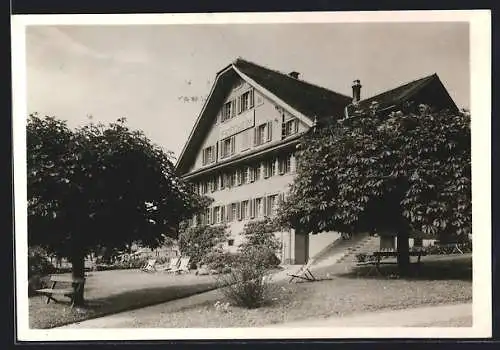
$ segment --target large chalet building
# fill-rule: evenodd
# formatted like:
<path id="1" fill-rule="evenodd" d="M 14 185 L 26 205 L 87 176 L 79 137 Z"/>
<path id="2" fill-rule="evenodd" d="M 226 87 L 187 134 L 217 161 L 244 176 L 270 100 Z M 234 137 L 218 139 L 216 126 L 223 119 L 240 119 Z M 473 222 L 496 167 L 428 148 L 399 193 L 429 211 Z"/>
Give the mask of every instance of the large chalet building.
<path id="1" fill-rule="evenodd" d="M 349 117 L 354 105 L 364 108 L 373 108 L 374 104 L 379 109 L 388 111 L 412 101 L 415 109 L 421 104 L 457 109 L 455 105 L 436 74 L 412 82 L 365 100 L 360 99 L 361 82 L 355 81 L 353 85 L 353 96 L 346 96 L 301 80 L 298 71 L 285 74 L 242 59 L 238 59 L 217 73 L 213 86 L 177 162 L 177 172 L 195 186 L 196 190 L 215 199 L 205 214 L 194 216 L 189 225 L 210 224 L 228 224 L 230 236 L 224 247 L 233 252 L 242 242 L 244 225 L 250 220 L 257 220 L 275 215 L 277 204 L 286 194 L 295 174 L 297 161 L 295 151 L 302 135 L 318 122 L 335 120 Z M 329 232 L 313 235 L 292 229 L 285 232 L 275 232 L 282 243 L 280 260 L 284 263 L 304 263 L 338 238 L 338 233 Z"/>

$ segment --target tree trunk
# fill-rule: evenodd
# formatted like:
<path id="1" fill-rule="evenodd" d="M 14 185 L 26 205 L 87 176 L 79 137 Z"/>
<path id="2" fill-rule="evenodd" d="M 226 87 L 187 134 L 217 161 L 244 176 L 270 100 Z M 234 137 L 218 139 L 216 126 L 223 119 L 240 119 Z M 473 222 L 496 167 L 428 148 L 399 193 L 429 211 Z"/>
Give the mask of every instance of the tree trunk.
<path id="1" fill-rule="evenodd" d="M 407 276 L 409 273 L 410 267 L 409 244 L 409 233 L 408 229 L 399 229 L 397 236 L 397 259 L 399 272 L 401 276 Z"/>
<path id="2" fill-rule="evenodd" d="M 71 259 L 72 265 L 72 277 L 75 279 L 81 279 L 85 278 L 85 268 L 84 266 L 85 256 L 84 252 L 77 249 L 73 251 Z M 84 306 L 84 287 L 77 289 L 77 284 L 73 284 L 74 292 L 75 292 L 74 297 L 74 306 Z"/>

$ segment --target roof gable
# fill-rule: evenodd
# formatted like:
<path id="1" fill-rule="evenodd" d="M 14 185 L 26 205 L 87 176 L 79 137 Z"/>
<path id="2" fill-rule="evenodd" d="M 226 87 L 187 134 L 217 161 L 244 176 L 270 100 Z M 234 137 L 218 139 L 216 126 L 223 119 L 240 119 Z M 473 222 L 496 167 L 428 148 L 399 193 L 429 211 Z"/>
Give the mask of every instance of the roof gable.
<path id="1" fill-rule="evenodd" d="M 297 79 L 290 76 L 255 64 L 241 59 L 237 60 L 217 73 L 216 78 L 209 95 L 182 151 L 176 165 L 177 171 L 181 173 L 186 172 L 187 168 L 194 159 L 195 153 L 200 147 L 207 129 L 216 117 L 228 93 L 237 79 L 242 79 L 267 96 L 276 103 L 292 109 L 292 113 L 310 125 L 315 117 L 321 118 L 342 116 L 344 107 L 350 102 L 351 98 Z"/>

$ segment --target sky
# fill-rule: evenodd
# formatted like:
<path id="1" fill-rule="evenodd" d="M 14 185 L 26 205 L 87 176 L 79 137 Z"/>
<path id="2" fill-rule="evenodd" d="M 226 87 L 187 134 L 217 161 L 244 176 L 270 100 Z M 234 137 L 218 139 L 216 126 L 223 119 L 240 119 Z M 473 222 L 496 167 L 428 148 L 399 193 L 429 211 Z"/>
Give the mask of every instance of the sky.
<path id="1" fill-rule="evenodd" d="M 208 95 L 217 72 L 240 57 L 285 73 L 298 70 L 301 79 L 350 96 L 352 80 L 360 79 L 362 84 L 361 97 L 365 98 L 436 72 L 459 107 L 469 108 L 470 100 L 469 46 L 469 26 L 463 22 L 433 22 L 429 23 L 335 23 L 253 24 L 113 25 L 29 26 L 26 31 L 27 91 L 28 112 L 54 116 L 68 121 L 69 126 L 74 127 L 93 121 L 108 123 L 125 116 L 131 128 L 142 130 L 155 143 L 179 155 L 201 110 L 204 98 Z"/>

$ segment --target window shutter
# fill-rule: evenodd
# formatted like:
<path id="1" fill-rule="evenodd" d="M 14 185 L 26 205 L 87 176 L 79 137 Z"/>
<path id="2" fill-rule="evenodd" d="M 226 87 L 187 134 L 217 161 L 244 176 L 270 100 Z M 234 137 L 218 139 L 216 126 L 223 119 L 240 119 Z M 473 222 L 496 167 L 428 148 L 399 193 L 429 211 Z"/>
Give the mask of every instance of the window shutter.
<path id="1" fill-rule="evenodd" d="M 226 219 L 225 214 L 225 206 L 223 205 L 221 206 L 220 207 L 220 212 L 221 222 L 224 223 L 225 223 Z"/>
<path id="2" fill-rule="evenodd" d="M 294 133 L 298 133 L 298 128 L 299 124 L 297 119 L 295 119 L 294 122 Z"/>
<path id="3" fill-rule="evenodd" d="M 249 182 L 251 183 L 255 181 L 255 168 L 249 167 Z"/>
<path id="4" fill-rule="evenodd" d="M 236 173 L 237 178 L 237 182 L 238 186 L 242 185 L 242 170 L 237 170 Z"/>
<path id="5" fill-rule="evenodd" d="M 256 146 L 257 144 L 258 138 L 258 134 L 257 132 L 258 128 L 256 127 L 254 127 L 253 132 L 254 130 L 253 135 L 254 133 L 253 138 L 253 146 Z"/>
<path id="6" fill-rule="evenodd" d="M 202 154 L 202 165 L 205 165 L 206 163 L 206 151 L 207 150 L 203 149 Z"/>
<path id="7" fill-rule="evenodd" d="M 282 159 L 278 159 L 279 169 L 279 174 L 282 175 L 284 174 L 284 162 L 287 160 Z"/>
<path id="8" fill-rule="evenodd" d="M 237 100 L 236 99 L 231 101 L 231 115 L 233 118 L 236 114 L 236 104 Z"/>
<path id="9" fill-rule="evenodd" d="M 237 102 L 238 113 L 239 115 L 242 111 L 242 100 L 240 95 L 236 100 Z"/>
<path id="10" fill-rule="evenodd" d="M 231 154 L 234 154 L 235 152 L 235 136 L 232 136 L 231 139 Z"/>
<path id="11" fill-rule="evenodd" d="M 284 122 L 282 122 L 281 127 L 281 139 L 287 138 L 286 137 L 286 123 Z"/>
<path id="12" fill-rule="evenodd" d="M 267 213 L 267 197 L 263 197 L 262 199 L 263 211 L 264 216 L 268 216 Z"/>
<path id="13" fill-rule="evenodd" d="M 255 107 L 254 106 L 254 89 L 250 89 L 249 92 L 249 108 Z"/>
<path id="14" fill-rule="evenodd" d="M 214 162 L 216 161 L 218 153 L 218 143 L 217 141 L 215 145 L 214 148 L 215 146 L 214 153 Z"/>
<path id="15" fill-rule="evenodd" d="M 231 215 L 230 217 L 231 211 L 231 205 L 229 204 L 230 205 L 226 205 L 226 214 L 225 212 L 226 218 L 226 222 L 230 222 L 231 220 Z"/>
<path id="16" fill-rule="evenodd" d="M 237 210 L 238 220 L 241 221 L 242 219 L 242 211 L 241 213 L 242 207 L 241 202 L 237 202 Z"/>
<path id="17" fill-rule="evenodd" d="M 272 140 L 272 121 L 271 121 L 267 123 L 267 140 L 268 142 Z"/>
<path id="18" fill-rule="evenodd" d="M 253 199 L 249 199 L 248 201 L 249 211 L 249 218 L 253 218 L 254 217 L 253 214 Z"/>
<path id="19" fill-rule="evenodd" d="M 222 142 L 224 141 L 220 141 L 216 144 L 219 144 L 219 157 L 222 158 L 224 157 L 223 152 L 223 144 Z"/>
<path id="20" fill-rule="evenodd" d="M 265 162 L 264 165 L 264 177 L 266 180 L 269 176 L 269 162 Z"/>

